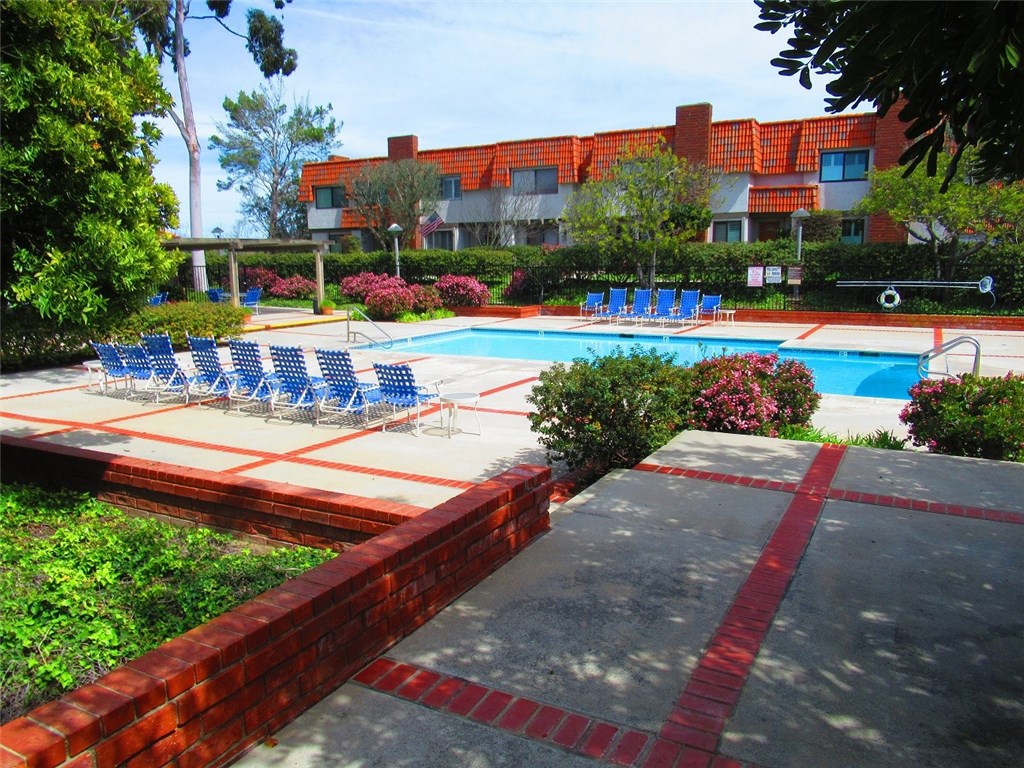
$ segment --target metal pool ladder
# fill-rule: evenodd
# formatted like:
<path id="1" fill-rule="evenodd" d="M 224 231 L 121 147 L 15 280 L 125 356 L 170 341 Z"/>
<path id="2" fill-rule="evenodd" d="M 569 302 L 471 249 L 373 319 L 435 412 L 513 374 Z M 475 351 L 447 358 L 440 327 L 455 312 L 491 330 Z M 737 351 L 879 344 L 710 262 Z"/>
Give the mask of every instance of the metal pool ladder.
<path id="1" fill-rule="evenodd" d="M 918 377 L 925 378 L 930 374 L 952 378 L 957 376 L 948 372 L 948 357 L 947 361 L 947 371 L 933 371 L 925 372 L 924 367 L 933 359 L 948 352 L 954 348 L 966 344 L 973 346 L 975 350 L 975 356 L 973 368 L 973 373 L 976 377 L 980 373 L 981 353 L 981 346 L 979 340 L 972 336 L 959 336 L 935 347 L 919 355 L 917 369 Z"/>
<path id="2" fill-rule="evenodd" d="M 370 343 L 385 349 L 389 349 L 393 346 L 394 340 L 384 329 L 379 326 L 363 312 L 358 307 L 352 306 L 345 307 L 347 313 L 346 322 L 346 341 L 349 343 L 355 342 L 360 335 Z M 380 341 L 369 336 L 361 331 L 351 329 L 351 318 L 352 314 L 356 314 L 371 325 L 385 337 L 387 341 Z"/>

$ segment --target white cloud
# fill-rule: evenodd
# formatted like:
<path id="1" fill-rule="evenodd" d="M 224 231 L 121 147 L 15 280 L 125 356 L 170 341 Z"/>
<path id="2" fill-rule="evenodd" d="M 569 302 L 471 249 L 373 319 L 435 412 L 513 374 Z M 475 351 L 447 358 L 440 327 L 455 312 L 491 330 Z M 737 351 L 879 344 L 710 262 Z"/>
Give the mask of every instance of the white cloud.
<path id="1" fill-rule="evenodd" d="M 808 93 L 792 79 L 780 77 L 769 62 L 785 45 L 785 36 L 756 32 L 757 9 L 753 2 L 677 1 L 647 2 L 612 1 L 364 3 L 335 0 L 296 0 L 282 12 L 286 43 L 299 52 L 299 69 L 285 81 L 290 95 L 318 104 L 332 103 L 334 116 L 343 123 L 339 153 L 356 158 L 385 155 L 389 136 L 417 134 L 422 148 L 470 145 L 519 138 L 598 132 L 673 123 L 675 106 L 699 102 L 713 103 L 715 119 L 755 117 L 765 122 L 824 114 L 824 83 Z M 190 21 L 186 26 L 192 52 L 187 65 L 203 150 L 203 222 L 206 233 L 215 226 L 231 232 L 238 217 L 238 195 L 216 190 L 215 182 L 222 177 L 215 153 L 205 148 L 217 122 L 224 121 L 223 98 L 259 88 L 263 79 L 241 42 L 210 21 Z M 188 231 L 188 174 L 185 147 L 175 126 L 166 119 L 156 178 L 175 187 L 182 204 L 182 231 Z M 244 5 L 238 3 L 229 20 L 237 27 L 244 25 Z M 165 66 L 165 83 L 176 94 L 175 75 Z M 271 0 L 249 3 L 274 13 Z"/>

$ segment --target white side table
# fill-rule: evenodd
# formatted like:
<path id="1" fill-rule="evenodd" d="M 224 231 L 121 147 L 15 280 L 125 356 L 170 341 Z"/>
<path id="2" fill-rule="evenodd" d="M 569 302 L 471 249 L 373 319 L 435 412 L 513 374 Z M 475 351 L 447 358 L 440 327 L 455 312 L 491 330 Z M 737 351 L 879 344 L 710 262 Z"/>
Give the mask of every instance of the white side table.
<path id="1" fill-rule="evenodd" d="M 97 360 L 90 360 L 82 363 L 82 367 L 86 370 L 88 378 L 86 390 L 95 390 L 105 394 L 106 388 L 106 384 L 101 361 Z"/>
<path id="2" fill-rule="evenodd" d="M 719 316 L 723 325 L 727 322 L 731 325 L 735 325 L 735 319 L 736 309 L 719 309 Z"/>
<path id="3" fill-rule="evenodd" d="M 440 393 L 441 415 L 441 426 L 444 427 L 444 415 L 446 408 L 450 409 L 448 421 L 448 436 L 450 439 L 457 425 L 460 405 L 467 406 L 472 406 L 477 423 L 478 431 L 470 434 L 482 435 L 482 428 L 477 407 L 480 397 L 479 393 L 471 392 Z"/>

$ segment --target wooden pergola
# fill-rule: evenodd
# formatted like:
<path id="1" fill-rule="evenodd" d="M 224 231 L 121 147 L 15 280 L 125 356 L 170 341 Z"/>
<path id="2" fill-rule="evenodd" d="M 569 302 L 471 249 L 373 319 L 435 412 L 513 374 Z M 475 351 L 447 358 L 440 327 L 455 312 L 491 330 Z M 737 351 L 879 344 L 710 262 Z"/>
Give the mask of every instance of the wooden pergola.
<path id="1" fill-rule="evenodd" d="M 237 307 L 240 303 L 239 276 L 237 254 L 247 252 L 313 252 L 315 257 L 316 297 L 317 306 L 324 301 L 324 277 L 323 254 L 330 246 L 330 241 L 265 239 L 218 238 L 174 238 L 162 242 L 162 246 L 165 250 L 196 251 L 228 250 L 231 304 Z"/>

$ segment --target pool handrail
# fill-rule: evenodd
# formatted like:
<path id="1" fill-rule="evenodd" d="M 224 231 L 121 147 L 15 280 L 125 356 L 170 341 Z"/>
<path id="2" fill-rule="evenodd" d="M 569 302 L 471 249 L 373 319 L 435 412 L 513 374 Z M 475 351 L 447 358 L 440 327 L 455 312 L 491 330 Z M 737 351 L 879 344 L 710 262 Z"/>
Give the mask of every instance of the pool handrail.
<path id="1" fill-rule="evenodd" d="M 920 378 L 927 378 L 933 374 L 941 377 L 956 378 L 958 375 L 944 371 L 925 371 L 925 365 L 938 356 L 964 344 L 969 344 L 975 348 L 975 355 L 972 373 L 976 376 L 980 375 L 981 347 L 979 340 L 972 336 L 963 335 L 947 341 L 924 352 L 918 357 L 917 372 Z"/>
<path id="2" fill-rule="evenodd" d="M 346 341 L 349 343 L 356 341 L 358 336 L 365 338 L 370 344 L 381 347 L 383 349 L 391 349 L 395 340 L 382 328 L 378 325 L 370 318 L 358 307 L 354 305 L 348 305 L 342 308 L 346 313 Z M 360 331 L 351 329 L 351 318 L 353 313 L 367 322 L 387 338 L 387 342 L 382 342 L 377 340 Z"/>

